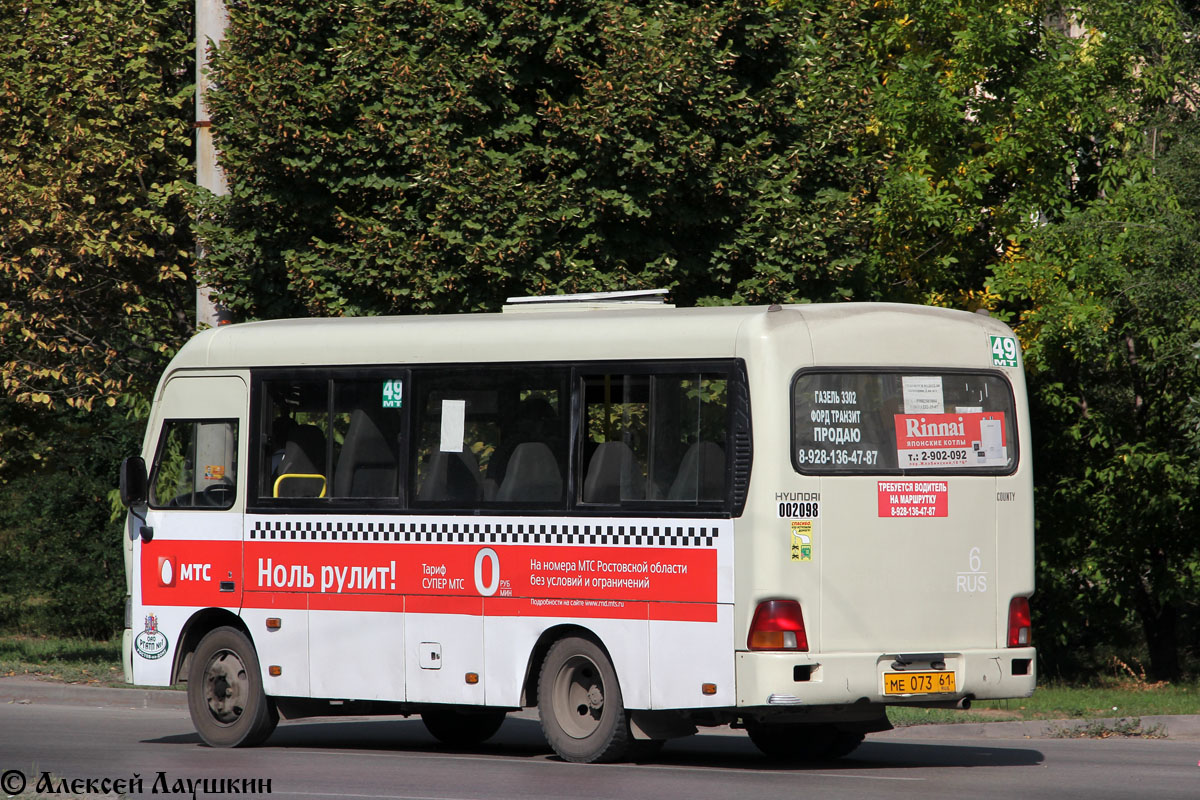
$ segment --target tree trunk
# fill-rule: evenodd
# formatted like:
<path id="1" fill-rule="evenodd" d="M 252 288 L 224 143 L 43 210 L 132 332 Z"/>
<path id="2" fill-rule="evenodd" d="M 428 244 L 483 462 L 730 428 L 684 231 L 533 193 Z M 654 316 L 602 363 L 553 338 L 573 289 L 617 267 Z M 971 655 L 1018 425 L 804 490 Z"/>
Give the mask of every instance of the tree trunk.
<path id="1" fill-rule="evenodd" d="M 1160 605 L 1153 602 L 1143 589 L 1138 592 L 1137 608 L 1145 636 L 1150 664 L 1149 679 L 1153 681 L 1176 681 L 1181 675 L 1177 630 L 1178 618 L 1178 610 L 1174 604 L 1168 603 Z"/>

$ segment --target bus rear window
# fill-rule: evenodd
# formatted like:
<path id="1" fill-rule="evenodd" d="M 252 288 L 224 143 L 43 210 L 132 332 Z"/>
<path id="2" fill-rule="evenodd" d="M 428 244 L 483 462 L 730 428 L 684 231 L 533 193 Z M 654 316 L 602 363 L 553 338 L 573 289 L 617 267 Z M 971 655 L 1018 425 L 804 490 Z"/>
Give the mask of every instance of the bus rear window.
<path id="1" fill-rule="evenodd" d="M 799 374 L 793 382 L 792 460 L 797 471 L 807 474 L 905 474 L 916 472 L 1006 474 L 1014 471 L 1017 457 L 1014 407 L 1011 389 L 1003 377 L 997 374 L 923 370 L 910 372 L 858 371 L 808 371 Z"/>

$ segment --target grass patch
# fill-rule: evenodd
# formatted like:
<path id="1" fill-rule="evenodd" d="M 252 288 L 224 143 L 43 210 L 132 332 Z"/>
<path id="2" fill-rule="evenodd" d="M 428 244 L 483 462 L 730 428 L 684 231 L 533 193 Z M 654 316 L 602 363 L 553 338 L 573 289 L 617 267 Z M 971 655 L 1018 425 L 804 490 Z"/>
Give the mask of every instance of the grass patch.
<path id="1" fill-rule="evenodd" d="M 1096 720 L 1082 724 L 1056 727 L 1049 734 L 1050 738 L 1092 738 L 1101 739 L 1121 737 L 1128 738 L 1159 739 L 1168 737 L 1163 725 L 1142 726 L 1140 718 L 1121 718 L 1114 721 Z"/>
<path id="2" fill-rule="evenodd" d="M 121 663 L 121 640 L 119 636 L 106 641 L 67 637 L 53 637 L 12 634 L 1 634 L 0 639 L 0 676 L 26 676 L 102 686 L 125 686 Z"/>
<path id="3" fill-rule="evenodd" d="M 1105 681 L 1094 685 L 1076 686 L 1053 684 L 1038 687 L 1032 697 L 1010 700 L 977 702 L 967 711 L 944 709 L 922 709 L 893 706 L 888 709 L 889 718 L 895 726 L 968 722 L 1067 719 L 1094 719 L 1167 715 L 1200 714 L 1200 683 L 1178 684 Z"/>

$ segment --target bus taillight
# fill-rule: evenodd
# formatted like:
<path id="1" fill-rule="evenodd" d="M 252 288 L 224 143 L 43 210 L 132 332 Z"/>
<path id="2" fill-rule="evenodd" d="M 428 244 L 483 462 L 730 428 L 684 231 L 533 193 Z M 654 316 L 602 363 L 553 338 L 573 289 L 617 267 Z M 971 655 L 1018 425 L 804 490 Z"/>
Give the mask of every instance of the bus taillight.
<path id="1" fill-rule="evenodd" d="M 761 602 L 757 607 L 751 625 L 747 645 L 749 650 L 779 650 L 808 651 L 808 645 L 801 605 L 794 600 L 776 599 Z"/>
<path id="2" fill-rule="evenodd" d="M 1028 647 L 1031 643 L 1031 615 L 1029 601 L 1027 597 L 1014 597 L 1010 602 L 1008 621 L 1008 647 Z"/>

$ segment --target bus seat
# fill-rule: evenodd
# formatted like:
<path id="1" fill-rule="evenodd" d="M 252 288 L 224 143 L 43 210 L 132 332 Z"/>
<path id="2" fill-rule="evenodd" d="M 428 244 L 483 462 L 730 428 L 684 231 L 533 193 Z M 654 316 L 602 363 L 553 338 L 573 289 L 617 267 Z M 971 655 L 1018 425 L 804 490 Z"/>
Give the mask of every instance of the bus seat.
<path id="1" fill-rule="evenodd" d="M 439 451 L 434 452 L 430 457 L 426 476 L 417 491 L 417 500 L 424 502 L 448 502 L 453 501 L 474 503 L 480 498 L 482 489 L 480 471 L 474 455 L 468 451 L 456 452 Z"/>
<path id="2" fill-rule="evenodd" d="M 397 433 L 389 431 L 386 435 L 375 418 L 363 409 L 356 409 L 351 416 L 344 443 L 339 454 L 334 475 L 334 497 L 365 497 L 374 498 L 397 497 Z"/>
<path id="3" fill-rule="evenodd" d="M 725 454 L 720 446 L 710 441 L 697 441 L 689 447 L 680 463 L 679 470 L 668 492 L 667 499 L 674 501 L 692 500 L 697 501 L 718 501 L 724 499 L 725 491 Z"/>
<path id="4" fill-rule="evenodd" d="M 295 425 L 288 429 L 282 457 L 277 470 L 276 496 L 298 498 L 323 496 L 325 489 L 325 453 L 326 439 L 324 431 L 315 425 Z"/>
<path id="5" fill-rule="evenodd" d="M 615 504 L 627 500 L 645 500 L 645 482 L 632 449 L 622 441 L 600 443 L 592 455 L 586 472 L 583 491 L 583 501 L 589 503 L 600 503 Z"/>
<path id="6" fill-rule="evenodd" d="M 566 452 L 565 444 L 557 435 L 560 428 L 557 417 L 552 405 L 543 397 L 532 397 L 521 401 L 511 424 L 504 428 L 502 438 L 487 463 L 487 478 L 498 487 L 503 485 L 506 469 L 516 448 L 522 444 L 530 442 L 546 442 L 556 454 Z M 559 460 L 560 473 L 563 465 Z"/>
<path id="7" fill-rule="evenodd" d="M 541 442 L 527 442 L 519 445 L 514 449 L 506 467 L 505 476 L 496 493 L 496 500 L 502 502 L 530 501 L 535 502 L 558 501 L 562 495 L 563 481 L 557 462 L 549 446 Z"/>

